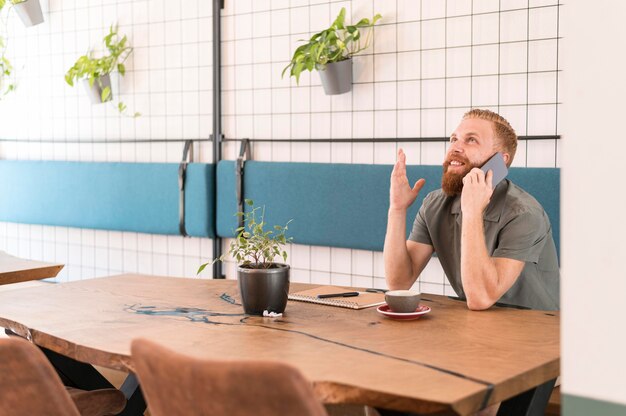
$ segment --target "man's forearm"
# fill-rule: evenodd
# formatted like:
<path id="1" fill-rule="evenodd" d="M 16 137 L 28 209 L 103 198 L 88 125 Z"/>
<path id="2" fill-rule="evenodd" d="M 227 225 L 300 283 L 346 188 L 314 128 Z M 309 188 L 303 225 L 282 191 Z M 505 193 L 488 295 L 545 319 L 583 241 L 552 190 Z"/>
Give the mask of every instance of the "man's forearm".
<path id="1" fill-rule="evenodd" d="M 468 308 L 476 310 L 487 309 L 497 301 L 495 298 L 498 291 L 498 273 L 494 262 L 487 251 L 484 234 L 483 220 L 482 215 L 463 215 L 461 243 L 461 278 L 463 287 L 467 300 Z"/>
<path id="2" fill-rule="evenodd" d="M 388 215 L 388 221 L 384 247 L 384 260 L 386 281 L 390 289 L 406 289 L 410 287 L 414 279 L 411 260 L 406 245 L 406 210 L 394 210 L 390 209 Z"/>

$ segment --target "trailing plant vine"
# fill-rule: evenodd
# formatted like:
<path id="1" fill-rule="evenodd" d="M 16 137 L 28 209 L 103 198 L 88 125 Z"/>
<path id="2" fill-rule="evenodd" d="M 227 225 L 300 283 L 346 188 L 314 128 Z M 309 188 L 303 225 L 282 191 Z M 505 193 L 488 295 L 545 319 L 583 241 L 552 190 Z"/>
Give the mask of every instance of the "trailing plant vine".
<path id="1" fill-rule="evenodd" d="M 6 55 L 7 45 L 7 39 L 6 30 L 8 17 L 3 13 L 0 17 L 0 93 L 0 99 L 16 89 L 15 75 L 13 70 L 13 66 Z M 4 11 L 7 0 L 0 0 L 0 12 Z M 9 3 L 14 4 L 21 2 L 22 1 L 12 1 L 10 0 Z"/>
<path id="2" fill-rule="evenodd" d="M 101 90 L 101 102 L 111 101 L 112 95 L 111 87 L 103 85 L 102 81 L 102 77 L 109 74 L 116 69 L 122 77 L 126 72 L 125 62 L 133 50 L 128 44 L 127 36 L 120 37 L 118 30 L 118 25 L 111 25 L 109 32 L 102 40 L 108 52 L 109 53 L 99 58 L 95 57 L 93 51 L 79 57 L 72 67 L 65 73 L 65 80 L 68 85 L 74 86 L 75 82 L 82 79 L 88 80 L 89 86 L 92 87 L 97 83 Z M 116 106 L 119 112 L 125 114 L 127 106 L 120 100 Z M 141 113 L 134 113 L 133 116 L 136 117 Z"/>
<path id="3" fill-rule="evenodd" d="M 291 76 L 295 77 L 298 84 L 301 72 L 305 70 L 312 71 L 314 69 L 323 70 L 327 64 L 342 61 L 348 59 L 369 47 L 372 39 L 373 26 L 382 16 L 378 13 L 371 19 L 363 18 L 353 25 L 345 25 L 346 8 L 342 8 L 338 16 L 329 28 L 313 35 L 308 42 L 300 46 L 296 49 L 290 62 L 283 70 L 282 77 L 288 69 Z M 367 30 L 364 41 L 361 33 Z"/>

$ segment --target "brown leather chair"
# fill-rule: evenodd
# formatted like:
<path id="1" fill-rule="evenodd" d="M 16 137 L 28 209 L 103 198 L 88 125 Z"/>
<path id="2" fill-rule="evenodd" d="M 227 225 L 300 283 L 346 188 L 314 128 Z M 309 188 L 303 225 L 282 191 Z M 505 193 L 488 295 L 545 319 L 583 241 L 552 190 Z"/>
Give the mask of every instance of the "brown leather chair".
<path id="1" fill-rule="evenodd" d="M 147 340 L 135 340 L 132 344 L 132 361 L 151 416 L 246 416 L 250 415 L 265 416 L 297 415 L 302 416 L 327 416 L 325 409 L 316 399 L 311 385 L 296 368 L 280 363 L 255 361 L 225 361 L 196 359 L 179 354 Z"/>
<path id="2" fill-rule="evenodd" d="M 126 399 L 122 393 L 114 389 L 108 389 L 92 391 L 86 391 L 74 389 L 68 392 L 54 369 L 42 352 L 35 346 L 29 342 L 20 338 L 15 337 L 7 339 L 0 339 L 0 416 L 19 415 L 82 416 L 100 416 L 117 414 L 123 410 L 126 404 Z"/>

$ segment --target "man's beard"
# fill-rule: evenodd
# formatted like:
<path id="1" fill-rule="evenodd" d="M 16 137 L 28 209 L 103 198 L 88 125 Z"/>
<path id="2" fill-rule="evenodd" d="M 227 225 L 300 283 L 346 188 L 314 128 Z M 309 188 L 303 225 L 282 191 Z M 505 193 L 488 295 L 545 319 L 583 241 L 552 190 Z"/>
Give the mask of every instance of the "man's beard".
<path id="1" fill-rule="evenodd" d="M 443 164 L 442 189 L 446 195 L 451 196 L 460 195 L 463 188 L 463 178 L 475 167 L 479 167 L 479 165 L 472 164 L 466 157 L 460 156 L 456 156 L 446 160 Z M 452 160 L 463 162 L 464 171 L 460 173 L 453 173 L 448 171 L 448 169 Z"/>

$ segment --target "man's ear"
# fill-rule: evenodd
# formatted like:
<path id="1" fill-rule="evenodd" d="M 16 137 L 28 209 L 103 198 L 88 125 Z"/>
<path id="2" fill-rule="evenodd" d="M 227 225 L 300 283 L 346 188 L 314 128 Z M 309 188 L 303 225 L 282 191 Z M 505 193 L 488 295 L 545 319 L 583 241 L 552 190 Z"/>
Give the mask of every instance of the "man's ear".
<path id="1" fill-rule="evenodd" d="M 510 154 L 507 152 L 502 152 L 503 158 L 505 163 L 507 167 L 510 167 L 512 160 Z"/>

